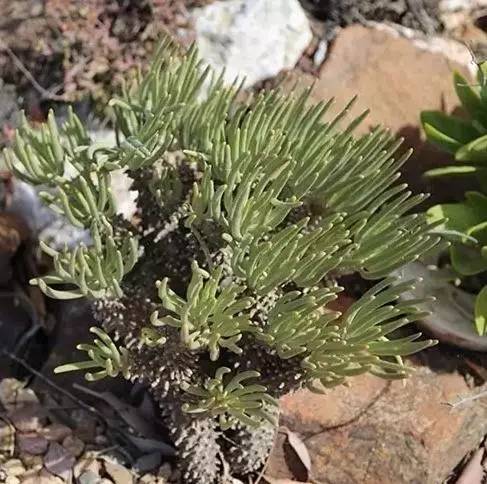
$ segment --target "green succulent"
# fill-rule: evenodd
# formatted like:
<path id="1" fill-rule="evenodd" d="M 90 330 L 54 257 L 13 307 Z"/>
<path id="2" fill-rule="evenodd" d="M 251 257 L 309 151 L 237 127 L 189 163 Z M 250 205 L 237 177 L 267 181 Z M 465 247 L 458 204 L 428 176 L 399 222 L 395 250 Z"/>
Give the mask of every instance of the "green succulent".
<path id="1" fill-rule="evenodd" d="M 367 371 L 386 378 L 403 378 L 411 371 L 400 358 L 436 343 L 419 339 L 420 334 L 394 339 L 393 332 L 424 315 L 416 306 L 420 301 L 401 303 L 398 297 L 411 286 L 386 277 L 394 270 L 439 247 L 440 236 L 433 232 L 443 221 L 429 222 L 424 214 L 411 212 L 425 197 L 413 194 L 396 181 L 409 152 L 396 157 L 401 142 L 380 127 L 358 137 L 353 133 L 367 113 L 343 124 L 353 100 L 335 118 L 327 115 L 331 102 L 310 104 L 310 90 L 286 95 L 275 89 L 238 102 L 239 85 L 225 86 L 222 77 L 204 65 L 193 46 L 187 52 L 165 39 L 158 48 L 152 66 L 110 102 L 116 138 L 114 146 L 93 144 L 73 111 L 60 128 L 50 113 L 47 125 L 37 129 L 24 122 L 4 156 L 17 177 L 45 188 L 45 201 L 77 225 L 90 230 L 94 245 L 59 251 L 43 246 L 54 262 L 54 272 L 34 281 L 49 296 L 63 299 L 86 296 L 93 300 L 95 316 L 102 326 L 93 345 L 80 345 L 91 360 L 61 366 L 57 371 L 100 369 L 86 375 L 90 380 L 118 374 L 146 383 L 159 401 L 181 455 L 184 482 L 212 482 L 217 478 L 219 458 L 234 460 L 236 468 L 255 469 L 260 463 L 242 464 L 250 455 L 224 445 L 221 434 L 236 432 L 248 441 L 268 443 L 275 430 L 263 432 L 264 440 L 249 438 L 257 429 L 276 424 L 276 398 L 305 385 L 319 391 Z M 138 193 L 136 217 L 129 223 L 115 214 L 109 183 L 113 170 L 125 169 Z M 342 290 L 335 279 L 355 271 L 365 278 L 382 280 L 343 314 L 328 307 Z M 260 458 L 265 457 L 266 452 L 251 451 Z"/>
<path id="2" fill-rule="evenodd" d="M 427 213 L 432 223 L 443 221 L 437 230 L 452 242 L 449 251 L 451 266 L 459 278 L 484 274 L 487 270 L 487 196 L 485 195 L 487 178 L 487 62 L 478 63 L 477 84 L 473 85 L 458 72 L 454 72 L 454 85 L 466 117 L 464 118 L 435 111 L 424 111 L 421 115 L 421 121 L 428 139 L 442 149 L 454 155 L 456 163 L 451 166 L 434 169 L 426 172 L 426 176 L 467 175 L 474 175 L 481 191 L 467 191 L 463 202 L 447 203 L 436 205 L 430 208 Z M 477 292 L 474 318 L 477 331 L 481 336 L 487 332 L 487 285 Z"/>
<path id="3" fill-rule="evenodd" d="M 260 425 L 263 419 L 274 425 L 278 425 L 271 413 L 264 411 L 265 405 L 277 406 L 278 402 L 266 393 L 267 387 L 256 384 L 246 386 L 241 383 L 245 380 L 261 377 L 257 371 L 247 371 L 238 373 L 228 382 L 224 383 L 224 375 L 232 372 L 230 368 L 220 367 L 216 372 L 215 376 L 204 383 L 203 388 L 196 386 L 183 385 L 182 390 L 195 397 L 194 403 L 183 403 L 183 410 L 192 414 L 206 413 L 218 417 L 222 430 L 226 430 L 237 422 L 253 426 Z"/>

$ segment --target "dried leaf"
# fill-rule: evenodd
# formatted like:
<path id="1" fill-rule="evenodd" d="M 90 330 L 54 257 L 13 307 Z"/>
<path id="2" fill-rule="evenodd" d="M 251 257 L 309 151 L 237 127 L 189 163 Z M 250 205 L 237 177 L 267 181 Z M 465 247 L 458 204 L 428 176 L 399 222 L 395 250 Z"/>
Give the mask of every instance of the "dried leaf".
<path id="1" fill-rule="evenodd" d="M 487 382 L 487 369 L 483 368 L 482 366 L 475 363 L 475 362 L 468 358 L 464 358 L 464 361 L 469 368 L 480 378 L 485 382 Z"/>
<path id="2" fill-rule="evenodd" d="M 125 423 L 137 433 L 145 437 L 158 437 L 157 433 L 154 428 L 154 425 L 143 418 L 138 409 L 124 402 L 110 392 L 97 392 L 79 385 L 75 384 L 75 388 L 102 400 L 110 406 L 125 422 Z"/>
<path id="3" fill-rule="evenodd" d="M 105 460 L 104 464 L 105 470 L 115 483 L 116 484 L 130 484 L 134 482 L 134 478 L 131 472 L 126 468 L 120 464 L 109 460 Z"/>
<path id="4" fill-rule="evenodd" d="M 299 482 L 303 482 L 307 481 L 311 470 L 311 459 L 307 447 L 296 433 L 285 427 L 280 428 L 286 434 L 287 438 L 286 442 L 284 444 L 284 451 L 286 459 L 286 462 L 293 475 Z"/>
<path id="5" fill-rule="evenodd" d="M 170 445 L 162 441 L 153 439 L 149 439 L 127 435 L 130 441 L 142 452 L 146 453 L 159 452 L 166 457 L 170 457 L 175 455 L 175 449 Z"/>
<path id="6" fill-rule="evenodd" d="M 161 452 L 153 452 L 148 454 L 145 454 L 137 459 L 133 466 L 136 471 L 142 474 L 152 471 L 156 469 L 160 466 L 161 462 Z"/>

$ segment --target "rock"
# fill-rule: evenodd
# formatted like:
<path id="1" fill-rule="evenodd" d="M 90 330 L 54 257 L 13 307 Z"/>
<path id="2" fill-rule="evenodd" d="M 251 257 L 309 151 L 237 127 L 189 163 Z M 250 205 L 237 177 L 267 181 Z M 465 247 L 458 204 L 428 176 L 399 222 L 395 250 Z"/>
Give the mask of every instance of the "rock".
<path id="1" fill-rule="evenodd" d="M 487 7 L 487 0 L 441 0 L 439 3 L 439 7 L 440 13 L 460 11 L 463 10 L 469 11 L 474 9 L 483 8 Z"/>
<path id="2" fill-rule="evenodd" d="M 72 434 L 72 429 L 65 425 L 56 422 L 56 423 L 51 424 L 43 429 L 43 434 L 45 438 L 51 441 L 61 442 L 67 437 Z"/>
<path id="3" fill-rule="evenodd" d="M 68 435 L 62 442 L 63 447 L 72 455 L 75 457 L 79 457 L 83 452 L 85 445 L 82 440 L 77 437 L 72 435 Z"/>
<path id="4" fill-rule="evenodd" d="M 385 382 L 371 375 L 365 375 L 351 379 L 349 387 L 338 387 L 323 395 L 315 395 L 303 390 L 281 400 L 281 423 L 301 436 L 311 456 L 313 481 L 346 484 L 404 484 L 408 483 L 435 484 L 442 481 L 470 449 L 476 447 L 487 429 L 487 400 L 477 400 L 452 408 L 447 403 L 457 400 L 458 396 L 472 395 L 472 391 L 456 369 L 457 361 L 454 357 L 444 357 L 436 347 L 422 353 L 422 358 L 437 368 L 436 373 L 427 367 L 418 367 L 412 377 L 404 381 Z M 275 479 L 289 479 L 294 477 L 288 468 L 281 440 L 273 451 L 266 474 Z"/>
<path id="5" fill-rule="evenodd" d="M 39 405 L 33 404 L 14 410 L 9 416 L 10 419 L 15 428 L 20 432 L 35 432 L 40 430 L 46 418 L 46 410 Z"/>
<path id="6" fill-rule="evenodd" d="M 425 191 L 433 194 L 427 203 L 434 204 L 453 197 L 460 200 L 468 186 L 465 181 L 457 178 L 454 187 L 446 178 L 433 180 L 423 178 L 422 173 L 428 169 L 452 163 L 452 159 L 448 155 L 426 142 L 419 124 L 419 117 L 422 110 L 444 109 L 448 113 L 459 106 L 453 86 L 452 72 L 455 68 L 468 76 L 467 66 L 456 63 L 437 52 L 433 53 L 414 45 L 413 41 L 390 31 L 354 25 L 340 31 L 323 66 L 311 97 L 314 102 L 335 98 L 336 102 L 330 111 L 329 117 L 343 109 L 348 101 L 358 94 L 357 100 L 350 113 L 349 120 L 370 108 L 370 113 L 356 132 L 361 133 L 368 132 L 374 125 L 381 124 L 396 134 L 405 138 L 404 148 L 412 147 L 415 151 L 402 170 L 404 179 L 416 192 Z M 283 88 L 288 90 L 298 82 L 300 87 L 313 84 L 314 79 L 309 76 L 299 76 L 292 74 L 283 83 Z"/>
<path id="7" fill-rule="evenodd" d="M 109 460 L 105 460 L 104 465 L 106 473 L 111 477 L 115 484 L 130 484 L 134 482 L 133 474 L 126 468 L 120 464 Z"/>
<path id="8" fill-rule="evenodd" d="M 91 238 L 89 232 L 74 226 L 69 223 L 63 218 L 57 215 L 39 232 L 39 239 L 46 243 L 53 248 L 60 251 L 66 244 L 69 248 L 73 248 L 82 243 L 86 245 L 91 245 Z"/>
<path id="9" fill-rule="evenodd" d="M 0 469 L 5 472 L 9 476 L 18 477 L 25 473 L 26 470 L 21 460 L 17 459 L 11 459 L 6 462 L 0 465 Z"/>
<path id="10" fill-rule="evenodd" d="M 170 480 L 170 479 L 173 474 L 173 470 L 168 462 L 165 462 L 159 469 L 157 475 L 161 478 L 166 480 Z"/>
<path id="11" fill-rule="evenodd" d="M 13 187 L 13 194 L 7 212 L 15 215 L 25 221 L 33 235 L 38 237 L 45 242 L 57 249 L 62 249 L 66 243 L 70 247 L 78 246 L 81 242 L 89 244 L 91 240 L 87 231 L 73 226 L 65 219 L 43 204 L 39 198 L 38 191 L 42 191 L 46 188 L 37 189 L 30 185 L 14 178 L 12 185 Z"/>
<path id="12" fill-rule="evenodd" d="M 370 22 L 370 26 L 377 30 L 386 32 L 395 37 L 402 37 L 409 40 L 413 46 L 426 51 L 439 54 L 443 57 L 460 65 L 468 67 L 471 74 L 475 75 L 476 71 L 476 67 L 472 60 L 471 54 L 465 44 L 445 36 L 435 35 L 426 35 L 421 32 L 396 24 L 385 24 L 374 22 Z"/>
<path id="13" fill-rule="evenodd" d="M 33 434 L 27 434 L 17 433 L 17 442 L 20 453 L 26 453 L 32 455 L 41 455 L 45 453 L 48 447 L 48 440 L 41 436 Z"/>
<path id="14" fill-rule="evenodd" d="M 13 183 L 13 190 L 11 202 L 8 211 L 21 217 L 29 226 L 29 228 L 34 235 L 38 234 L 42 230 L 56 219 L 55 213 L 44 206 L 39 199 L 36 191 L 32 186 L 14 178 Z"/>
<path id="15" fill-rule="evenodd" d="M 132 184 L 132 179 L 128 176 L 124 170 L 116 170 L 111 172 L 111 187 L 117 209 L 117 213 L 123 216 L 126 220 L 130 220 L 137 210 L 136 203 L 138 192 L 130 189 Z M 94 143 L 102 143 L 107 145 L 108 147 L 112 147 L 116 145 L 116 135 L 114 130 L 108 129 L 93 128 L 89 130 L 89 134 Z"/>
<path id="16" fill-rule="evenodd" d="M 29 229 L 43 241 L 59 251 L 65 246 L 74 247 L 82 243 L 90 246 L 91 242 L 89 231 L 73 226 L 64 218 L 46 206 L 39 198 L 39 192 L 46 188 L 38 189 L 19 180 L 13 180 L 13 194 L 11 204 L 7 210 L 13 214 L 18 216 L 27 222 Z M 116 170 L 111 175 L 112 189 L 118 213 L 128 219 L 132 217 L 136 209 L 135 200 L 138 193 L 130 190 L 132 180 L 121 170 Z M 116 143 L 114 130 L 89 131 L 94 143 L 104 143 L 111 147 Z"/>
<path id="17" fill-rule="evenodd" d="M 29 473 L 29 475 L 23 476 L 22 479 L 21 484 L 63 484 L 63 482 L 68 482 L 70 481 L 63 480 L 47 471 L 45 468 L 39 471 L 34 473 Z"/>
<path id="18" fill-rule="evenodd" d="M 14 427 L 6 420 L 0 417 L 0 455 L 1 456 L 0 463 L 8 457 L 12 457 L 15 451 L 15 437 L 16 431 Z"/>
<path id="19" fill-rule="evenodd" d="M 82 457 L 77 462 L 74 467 L 74 477 L 78 478 L 84 473 L 89 472 L 99 476 L 100 468 L 101 467 L 100 462 L 95 458 L 97 457 L 88 453 Z"/>
<path id="20" fill-rule="evenodd" d="M 202 59 L 217 69 L 225 68 L 225 81 L 231 84 L 237 76 L 246 78 L 245 85 L 250 86 L 257 82 L 274 76 L 282 70 L 293 68 L 313 37 L 305 14 L 297 0 L 268 0 L 264 2 L 260 0 L 227 0 L 214 2 L 204 7 L 193 11 L 193 17 L 196 33 L 196 40 Z"/>
<path id="21" fill-rule="evenodd" d="M 39 404 L 39 400 L 31 388 L 25 388 L 25 383 L 13 378 L 5 378 L 0 381 L 0 403 L 8 412 L 12 412 L 15 408 L 20 408 L 27 405 Z"/>
<path id="22" fill-rule="evenodd" d="M 317 18 L 323 21 L 327 30 L 331 32 L 335 29 L 357 23 L 363 23 L 367 21 L 393 22 L 431 34 L 436 31 L 441 30 L 441 23 L 438 17 L 438 0 L 424 0 L 411 2 L 407 0 L 301 0 L 304 8 Z"/>
<path id="23" fill-rule="evenodd" d="M 100 476 L 92 471 L 89 470 L 82 473 L 77 480 L 78 484 L 100 484 L 102 480 Z"/>
<path id="24" fill-rule="evenodd" d="M 62 446 L 55 442 L 51 442 L 49 446 L 48 451 L 44 458 L 44 465 L 49 472 L 66 480 L 71 476 L 73 467 L 76 459 Z"/>
<path id="25" fill-rule="evenodd" d="M 123 170 L 116 170 L 111 173 L 111 186 L 118 214 L 122 215 L 123 218 L 130 221 L 135 214 L 137 209 L 136 200 L 139 192 L 130 189 L 133 181 Z"/>
<path id="26" fill-rule="evenodd" d="M 29 473 L 34 473 L 40 471 L 43 467 L 43 460 L 42 456 L 38 455 L 32 455 L 26 454 L 21 456 L 22 462 Z"/>

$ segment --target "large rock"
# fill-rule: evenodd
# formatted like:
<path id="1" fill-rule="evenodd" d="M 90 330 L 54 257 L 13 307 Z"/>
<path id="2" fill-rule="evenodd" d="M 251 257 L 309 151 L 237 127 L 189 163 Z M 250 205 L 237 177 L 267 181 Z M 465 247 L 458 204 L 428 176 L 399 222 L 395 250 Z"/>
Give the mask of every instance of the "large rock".
<path id="1" fill-rule="evenodd" d="M 302 390 L 281 400 L 281 424 L 300 435 L 310 454 L 312 463 L 311 476 L 315 482 L 350 484 L 411 484 L 435 484 L 440 483 L 471 449 L 476 447 L 487 429 L 487 399 L 470 401 L 453 408 L 448 404 L 457 402 L 459 398 L 471 396 L 472 392 L 462 375 L 457 372 L 455 357 L 445 357 L 436 347 L 423 354 L 423 358 L 429 357 L 427 361 L 435 365 L 435 371 L 426 366 L 419 367 L 412 377 L 405 381 L 388 382 L 369 375 L 353 378 L 349 387 L 340 386 L 321 396 Z M 266 472 L 270 477 L 282 479 L 295 477 L 288 467 L 289 460 L 281 440 L 275 447 Z"/>
<path id="2" fill-rule="evenodd" d="M 407 38 L 408 31 L 395 31 L 389 28 L 371 28 L 355 25 L 342 30 L 337 37 L 324 64 L 312 95 L 314 102 L 335 97 L 334 113 L 341 109 L 353 96 L 358 95 L 358 99 L 351 111 L 351 116 L 357 115 L 369 107 L 370 114 L 358 130 L 364 132 L 378 124 L 386 126 L 399 136 L 406 137 L 404 147 L 413 147 L 415 151 L 403 170 L 405 179 L 417 191 L 434 192 L 431 200 L 437 202 L 452 196 L 452 183 L 446 179 L 436 179 L 433 186 L 430 180 L 422 179 L 421 174 L 428 169 L 450 163 L 450 157 L 425 141 L 419 125 L 419 117 L 422 110 L 444 110 L 450 112 L 459 105 L 453 87 L 452 72 L 455 68 L 469 76 L 468 62 L 470 58 L 467 49 L 463 57 L 449 42 L 442 43 L 437 39 L 433 45 L 418 38 Z M 465 186 L 458 178 L 455 183 L 455 195 L 461 200 Z M 302 86 L 309 84 L 314 80 L 309 77 L 299 77 L 298 84 Z M 285 88 L 296 83 L 296 75 L 291 75 L 284 83 Z M 445 52 L 451 53 L 450 57 L 445 56 Z M 458 61 L 452 60 L 453 55 Z"/>
<path id="3" fill-rule="evenodd" d="M 246 85 L 249 86 L 257 82 L 274 76 L 284 69 L 293 68 L 312 38 L 312 34 L 305 14 L 297 0 L 228 0 L 215 2 L 201 9 L 195 9 L 193 15 L 196 33 L 196 39 L 202 58 L 211 65 L 219 69 L 226 68 L 225 78 L 228 83 L 232 83 L 236 77 L 246 77 Z"/>

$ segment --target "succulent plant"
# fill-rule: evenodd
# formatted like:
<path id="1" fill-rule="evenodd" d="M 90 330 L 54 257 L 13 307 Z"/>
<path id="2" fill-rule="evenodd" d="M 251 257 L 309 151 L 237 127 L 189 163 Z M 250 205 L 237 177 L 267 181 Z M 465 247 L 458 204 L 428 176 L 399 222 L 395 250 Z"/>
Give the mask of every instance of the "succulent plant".
<path id="1" fill-rule="evenodd" d="M 438 230 L 452 242 L 449 252 L 449 263 L 451 269 L 448 273 L 451 280 L 464 280 L 470 276 L 477 276 L 475 283 L 470 285 L 476 295 L 474 314 L 472 314 L 478 334 L 483 335 L 487 332 L 487 287 L 484 282 L 487 269 L 487 99 L 487 62 L 480 62 L 478 66 L 476 85 L 470 82 L 458 72 L 454 72 L 454 83 L 457 95 L 464 111 L 465 117 L 451 115 L 437 111 L 424 111 L 421 115 L 422 124 L 428 140 L 455 157 L 455 164 L 430 170 L 425 174 L 430 177 L 441 176 L 458 176 L 473 175 L 472 188 L 476 185 L 481 189 L 466 192 L 464 201 L 434 205 L 426 214 L 433 223 L 443 220 Z"/>
<path id="2" fill-rule="evenodd" d="M 317 392 L 344 382 L 350 377 L 367 372 L 386 378 L 405 378 L 411 370 L 400 358 L 432 345 L 432 340 L 421 340 L 418 333 L 394 339 L 391 333 L 423 316 L 415 301 L 399 302 L 399 296 L 415 282 L 397 283 L 387 274 L 438 246 L 439 239 L 424 214 L 410 212 L 425 196 L 414 195 L 398 182 L 398 170 L 410 153 L 394 158 L 401 142 L 379 127 L 360 137 L 352 133 L 367 113 L 340 127 L 351 105 L 330 120 L 327 112 L 331 103 L 309 104 L 309 90 L 288 95 L 272 90 L 238 102 L 239 83 L 229 86 L 199 59 L 196 47 L 185 51 L 165 39 L 157 50 L 152 66 L 110 103 L 118 142 L 113 146 L 94 144 L 73 111 L 60 127 L 51 113 L 45 126 L 35 129 L 24 120 L 5 156 L 18 178 L 46 187 L 45 202 L 92 233 L 93 246 L 59 252 L 42 245 L 54 261 L 54 272 L 33 281 L 49 296 L 60 298 L 90 297 L 99 323 L 93 345 L 80 345 L 90 360 L 60 366 L 57 371 L 95 369 L 86 376 L 91 380 L 118 374 L 147 383 L 156 398 L 179 451 L 183 482 L 216 482 L 226 459 L 232 472 L 243 474 L 259 468 L 268 455 L 276 427 L 278 397 L 306 385 Z M 138 193 L 136 216 L 129 222 L 116 214 L 110 188 L 111 172 L 125 169 Z M 343 314 L 328 307 L 342 290 L 336 278 L 352 271 L 367 279 L 381 280 Z"/>

